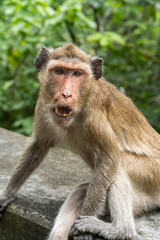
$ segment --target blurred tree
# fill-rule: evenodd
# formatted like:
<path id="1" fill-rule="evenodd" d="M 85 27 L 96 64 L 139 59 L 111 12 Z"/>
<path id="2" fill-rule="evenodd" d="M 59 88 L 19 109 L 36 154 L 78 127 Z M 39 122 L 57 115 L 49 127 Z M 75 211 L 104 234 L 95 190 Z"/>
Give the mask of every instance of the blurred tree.
<path id="1" fill-rule="evenodd" d="M 115 84 L 118 88 L 125 89 L 126 93 L 133 99 L 136 104 L 145 115 L 156 130 L 160 131 L 160 67 L 160 4 L 158 0 L 98 0 L 53 0 L 6 0 L 0 2 L 0 74 L 1 78 L 0 83 L 0 112 L 1 126 L 24 134 L 29 135 L 32 130 L 33 114 L 34 108 L 38 94 L 39 84 L 37 80 L 37 72 L 34 66 L 34 60 L 38 51 L 43 45 L 56 47 L 71 41 L 89 53 L 101 56 L 104 60 L 104 74 L 107 80 Z"/>

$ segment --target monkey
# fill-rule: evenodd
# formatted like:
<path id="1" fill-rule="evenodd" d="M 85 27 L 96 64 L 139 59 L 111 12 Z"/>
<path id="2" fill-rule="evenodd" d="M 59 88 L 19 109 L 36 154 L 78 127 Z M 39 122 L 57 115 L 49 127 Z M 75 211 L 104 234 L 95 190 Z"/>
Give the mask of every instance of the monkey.
<path id="1" fill-rule="evenodd" d="M 35 65 L 38 71 L 38 77 L 40 84 L 40 88 L 39 97 L 36 105 L 34 117 L 33 132 L 31 137 L 14 170 L 3 194 L 0 198 L 0 214 L 2 215 L 7 206 L 13 202 L 16 197 L 18 190 L 28 177 L 41 162 L 51 147 L 67 145 L 74 151 L 81 156 L 91 170 L 92 175 L 90 181 L 78 185 L 75 189 L 68 197 L 62 206 L 52 228 L 47 240 L 66 240 L 69 238 L 75 240 L 93 240 L 95 235 L 100 239 L 136 239 L 138 236 L 135 225 L 135 217 L 147 211 L 160 206 L 160 135 L 151 126 L 147 120 L 134 104 L 131 99 L 123 94 L 103 77 L 103 60 L 98 57 L 92 57 L 76 46 L 71 42 L 55 49 L 51 48 L 43 47 L 36 58 Z M 110 216 L 110 221 L 103 221 L 102 218 L 105 214 Z"/>

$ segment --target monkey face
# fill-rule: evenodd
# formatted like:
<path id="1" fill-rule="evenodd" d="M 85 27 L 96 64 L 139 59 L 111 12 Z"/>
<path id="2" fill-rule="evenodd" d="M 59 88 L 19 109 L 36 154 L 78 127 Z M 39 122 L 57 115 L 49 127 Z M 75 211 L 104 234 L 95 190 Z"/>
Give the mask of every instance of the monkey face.
<path id="1" fill-rule="evenodd" d="M 42 96 L 43 100 L 50 112 L 53 120 L 59 125 L 68 126 L 80 115 L 84 106 L 85 105 L 96 80 L 98 80 L 102 75 L 102 60 L 97 58 L 92 59 L 91 57 L 78 48 L 72 44 L 68 44 L 60 48 L 55 49 L 51 49 L 43 48 L 39 54 L 36 60 L 36 67 L 40 72 L 39 77 L 41 88 L 40 96 Z"/>

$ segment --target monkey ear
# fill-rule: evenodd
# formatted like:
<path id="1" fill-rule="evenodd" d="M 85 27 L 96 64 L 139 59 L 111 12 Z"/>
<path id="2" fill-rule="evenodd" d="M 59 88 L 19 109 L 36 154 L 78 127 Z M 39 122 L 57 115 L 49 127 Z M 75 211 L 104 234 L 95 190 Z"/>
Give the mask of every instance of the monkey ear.
<path id="1" fill-rule="evenodd" d="M 41 70 L 46 66 L 48 61 L 49 61 L 50 55 L 50 51 L 47 49 L 49 48 L 43 47 L 41 51 L 39 53 L 35 61 L 35 65 L 37 69 L 38 70 L 40 71 Z"/>
<path id="2" fill-rule="evenodd" d="M 100 58 L 92 58 L 91 61 L 91 66 L 93 73 L 94 76 L 96 80 L 97 80 L 102 77 L 103 69 L 103 65 L 102 67 L 103 63 L 103 60 Z"/>

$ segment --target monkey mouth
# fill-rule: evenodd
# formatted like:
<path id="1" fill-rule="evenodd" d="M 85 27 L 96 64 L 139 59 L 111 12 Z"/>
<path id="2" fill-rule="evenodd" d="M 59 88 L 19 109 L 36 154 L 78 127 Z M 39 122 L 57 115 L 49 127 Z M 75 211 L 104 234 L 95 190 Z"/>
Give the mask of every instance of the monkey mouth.
<path id="1" fill-rule="evenodd" d="M 71 118 L 73 113 L 71 108 L 70 108 L 66 106 L 60 106 L 62 107 L 57 107 L 53 108 L 53 111 L 56 116 L 57 117 L 63 119 L 70 119 Z"/>

